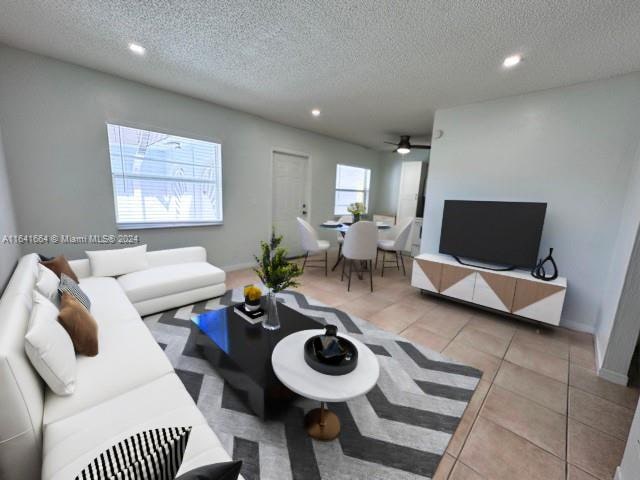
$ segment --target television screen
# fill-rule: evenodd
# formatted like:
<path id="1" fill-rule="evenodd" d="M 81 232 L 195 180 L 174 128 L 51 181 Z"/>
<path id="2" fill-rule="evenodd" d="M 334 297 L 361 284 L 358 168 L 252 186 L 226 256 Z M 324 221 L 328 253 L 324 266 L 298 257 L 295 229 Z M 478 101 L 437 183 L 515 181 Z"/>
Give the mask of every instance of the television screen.
<path id="1" fill-rule="evenodd" d="M 445 200 L 439 251 L 454 256 L 507 266 L 530 268 L 534 267 L 538 259 L 539 248 L 547 204 L 546 203 L 478 201 Z"/>

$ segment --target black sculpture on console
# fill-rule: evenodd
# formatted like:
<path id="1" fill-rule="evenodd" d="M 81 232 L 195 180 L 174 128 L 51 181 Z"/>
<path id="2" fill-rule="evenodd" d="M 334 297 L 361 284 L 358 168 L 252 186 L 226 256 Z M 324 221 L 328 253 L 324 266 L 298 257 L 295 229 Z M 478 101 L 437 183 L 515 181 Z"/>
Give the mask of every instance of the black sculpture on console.
<path id="1" fill-rule="evenodd" d="M 531 273 L 533 277 L 545 281 L 550 281 L 555 280 L 558 276 L 558 272 L 557 265 L 555 261 L 552 256 L 553 248 L 550 248 L 549 254 L 546 258 L 539 260 L 536 266 L 532 269 Z M 547 276 L 544 264 L 550 262 L 553 268 L 553 273 Z"/>

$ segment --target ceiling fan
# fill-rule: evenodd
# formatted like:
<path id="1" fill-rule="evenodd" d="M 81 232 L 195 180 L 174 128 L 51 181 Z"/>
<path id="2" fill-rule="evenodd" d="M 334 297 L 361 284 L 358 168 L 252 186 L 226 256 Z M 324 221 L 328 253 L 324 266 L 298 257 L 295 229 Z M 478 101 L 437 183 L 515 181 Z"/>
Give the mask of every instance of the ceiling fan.
<path id="1" fill-rule="evenodd" d="M 400 140 L 398 143 L 390 142 L 385 141 L 384 143 L 391 144 L 396 146 L 395 152 L 404 155 L 410 153 L 411 149 L 431 149 L 431 145 L 412 145 L 410 142 L 410 136 L 400 136 Z"/>

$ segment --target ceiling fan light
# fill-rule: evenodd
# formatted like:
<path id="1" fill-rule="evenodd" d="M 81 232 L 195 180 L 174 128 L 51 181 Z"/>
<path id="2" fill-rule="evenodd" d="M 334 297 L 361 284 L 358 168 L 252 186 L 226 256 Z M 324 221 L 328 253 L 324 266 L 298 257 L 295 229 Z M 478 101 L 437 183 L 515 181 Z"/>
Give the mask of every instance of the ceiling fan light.
<path id="1" fill-rule="evenodd" d="M 402 155 L 406 155 L 406 154 L 410 153 L 411 150 L 407 147 L 401 146 L 403 147 L 398 147 L 396 150 L 396 152 Z"/>

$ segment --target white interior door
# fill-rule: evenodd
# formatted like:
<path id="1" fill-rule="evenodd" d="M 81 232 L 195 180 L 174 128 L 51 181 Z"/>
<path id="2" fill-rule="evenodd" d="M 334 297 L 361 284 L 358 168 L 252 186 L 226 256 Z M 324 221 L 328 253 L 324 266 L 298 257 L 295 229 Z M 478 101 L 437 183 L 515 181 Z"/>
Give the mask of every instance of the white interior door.
<path id="1" fill-rule="evenodd" d="M 405 219 L 411 217 L 415 217 L 417 206 L 420 187 L 420 182 L 422 162 L 418 161 L 406 161 L 402 163 L 397 210 L 397 222 L 400 223 Z"/>
<path id="2" fill-rule="evenodd" d="M 282 152 L 273 151 L 273 184 L 272 205 L 273 225 L 279 235 L 283 235 L 283 245 L 288 251 L 288 256 L 296 256 L 304 254 L 301 247 L 296 217 L 300 217 L 308 221 L 309 216 L 308 175 L 307 177 L 309 159 L 305 156 L 295 155 Z"/>

